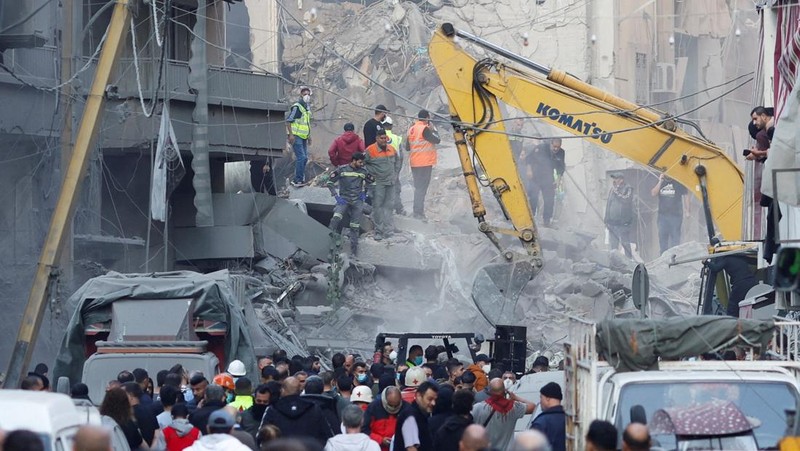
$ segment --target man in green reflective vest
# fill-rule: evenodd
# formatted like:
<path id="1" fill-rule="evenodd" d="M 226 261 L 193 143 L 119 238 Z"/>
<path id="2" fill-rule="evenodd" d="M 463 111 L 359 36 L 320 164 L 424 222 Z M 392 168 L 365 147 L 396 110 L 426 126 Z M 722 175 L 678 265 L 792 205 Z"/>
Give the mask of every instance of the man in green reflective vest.
<path id="1" fill-rule="evenodd" d="M 308 159 L 308 147 L 311 143 L 310 126 L 311 114 L 309 104 L 311 96 L 311 89 L 305 86 L 301 88 L 301 98 L 293 104 L 286 121 L 287 125 L 288 142 L 291 146 L 296 158 L 296 164 L 294 177 L 291 183 L 293 187 L 305 186 L 305 169 Z"/>
<path id="2" fill-rule="evenodd" d="M 400 171 L 402 170 L 403 158 L 401 151 L 401 146 L 403 139 L 402 135 L 397 135 L 393 133 L 393 121 L 391 117 L 387 115 L 383 121 L 382 125 L 389 139 L 388 143 L 397 150 L 398 168 L 394 184 L 394 203 L 393 207 L 396 214 L 402 215 L 406 214 L 400 197 L 401 189 L 399 178 Z"/>

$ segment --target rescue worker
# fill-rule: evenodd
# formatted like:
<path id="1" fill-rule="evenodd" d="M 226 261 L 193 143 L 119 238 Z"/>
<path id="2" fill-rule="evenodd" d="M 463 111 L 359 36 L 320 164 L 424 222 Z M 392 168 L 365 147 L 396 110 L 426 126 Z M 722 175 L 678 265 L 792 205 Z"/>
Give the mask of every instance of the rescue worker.
<path id="1" fill-rule="evenodd" d="M 609 233 L 609 245 L 612 250 L 617 250 L 618 246 L 622 246 L 627 257 L 632 258 L 632 252 L 630 244 L 630 232 L 633 220 L 633 200 L 632 187 L 625 182 L 624 175 L 620 172 L 615 172 L 610 175 L 613 181 L 608 197 L 605 215 L 605 223 Z"/>
<path id="2" fill-rule="evenodd" d="M 392 212 L 394 205 L 393 199 L 394 195 L 394 183 L 401 166 L 402 160 L 398 159 L 398 151 L 388 143 L 389 139 L 385 131 L 381 129 L 377 133 L 376 142 L 366 148 L 366 161 L 365 165 L 368 173 L 375 178 L 372 187 L 372 203 L 373 213 L 372 217 L 375 224 L 374 240 L 379 241 L 393 233 L 394 228 Z"/>
<path id="3" fill-rule="evenodd" d="M 384 129 L 382 123 L 385 119 L 388 113 L 388 109 L 384 105 L 380 104 L 374 108 L 374 117 L 368 120 L 363 127 L 364 145 L 369 146 L 376 142 L 377 132 Z"/>
<path id="4" fill-rule="evenodd" d="M 357 255 L 358 239 L 360 231 L 360 222 L 366 198 L 366 186 L 372 179 L 364 168 L 366 155 L 356 151 L 350 164 L 340 166 L 331 173 L 327 185 L 332 195 L 336 200 L 336 204 L 329 228 L 339 234 L 339 224 L 345 214 L 349 213 L 350 221 L 349 225 L 350 231 L 351 250 L 353 255 Z M 338 182 L 338 195 L 335 187 Z"/>
<path id="5" fill-rule="evenodd" d="M 247 410 L 253 405 L 253 397 L 252 395 L 253 391 L 252 382 L 246 377 L 239 377 L 235 382 L 235 398 L 228 404 L 235 407 L 240 412 Z"/>
<path id="6" fill-rule="evenodd" d="M 435 145 L 441 142 L 438 132 L 435 127 L 430 121 L 430 114 L 426 109 L 418 112 L 418 119 L 409 130 L 406 143 L 407 148 L 410 153 L 409 161 L 414 182 L 414 197 L 413 216 L 418 219 L 426 219 L 424 208 L 425 198 L 431 178 L 432 170 L 437 161 L 437 155 Z"/>
<path id="7" fill-rule="evenodd" d="M 403 139 L 402 135 L 397 135 L 393 133 L 393 119 L 387 115 L 382 125 L 389 139 L 389 144 L 397 150 L 397 155 L 399 162 L 399 168 L 397 172 L 394 184 L 394 210 L 397 215 L 406 215 L 401 199 L 400 171 L 402 170 L 403 162 L 403 157 L 400 151 L 402 147 Z"/>
<path id="8" fill-rule="evenodd" d="M 310 128 L 311 114 L 309 104 L 312 92 L 310 88 L 306 87 L 302 87 L 300 92 L 302 96 L 293 105 L 286 120 L 288 136 L 288 142 L 292 147 L 296 160 L 295 173 L 291 185 L 297 187 L 304 186 L 305 182 L 305 167 L 308 160 L 308 147 L 311 143 L 311 132 Z"/>
<path id="9" fill-rule="evenodd" d="M 344 126 L 344 133 L 336 138 L 331 145 L 328 151 L 331 163 L 336 167 L 348 164 L 352 161 L 352 155 L 357 152 L 364 152 L 365 146 L 360 137 L 354 131 L 354 124 L 347 122 Z"/>
<path id="10" fill-rule="evenodd" d="M 235 383 L 233 377 L 228 373 L 221 373 L 216 375 L 213 379 L 213 383 L 220 386 L 224 388 L 225 394 L 225 403 L 232 402 L 235 397 Z"/>

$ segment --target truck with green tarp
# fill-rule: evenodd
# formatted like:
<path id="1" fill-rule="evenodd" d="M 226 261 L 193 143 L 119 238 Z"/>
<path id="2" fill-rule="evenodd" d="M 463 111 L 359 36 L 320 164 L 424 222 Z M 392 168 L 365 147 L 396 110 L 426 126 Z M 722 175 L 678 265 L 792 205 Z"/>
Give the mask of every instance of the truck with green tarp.
<path id="1" fill-rule="evenodd" d="M 144 367 L 154 379 L 157 372 L 181 364 L 186 373 L 203 372 L 209 380 L 217 373 L 225 370 L 227 364 L 235 358 L 243 362 L 252 380 L 257 380 L 256 356 L 250 332 L 254 330 L 252 310 L 246 308 L 240 277 L 225 270 L 207 274 L 185 271 L 143 274 L 124 274 L 112 272 L 89 280 L 69 298 L 68 305 L 74 311 L 62 341 L 53 372 L 56 378 L 67 377 L 70 383 L 81 382 L 88 384 L 90 397 L 96 405 L 101 402 L 108 381 L 115 379 L 120 371 Z"/>
<path id="2" fill-rule="evenodd" d="M 755 423 L 753 434 L 759 449 L 776 449 L 786 426 L 785 410 L 794 410 L 800 397 L 800 364 L 796 360 L 800 335 L 800 323 L 748 320 L 728 317 L 698 316 L 661 319 L 613 319 L 596 323 L 570 318 L 569 342 L 565 343 L 564 406 L 567 418 L 567 450 L 583 450 L 589 424 L 596 419 L 609 421 L 617 427 L 620 444 L 624 427 L 633 422 L 651 425 L 658 411 L 682 411 L 711 403 L 730 403 Z M 652 435 L 661 449 L 676 449 L 675 434 Z"/>

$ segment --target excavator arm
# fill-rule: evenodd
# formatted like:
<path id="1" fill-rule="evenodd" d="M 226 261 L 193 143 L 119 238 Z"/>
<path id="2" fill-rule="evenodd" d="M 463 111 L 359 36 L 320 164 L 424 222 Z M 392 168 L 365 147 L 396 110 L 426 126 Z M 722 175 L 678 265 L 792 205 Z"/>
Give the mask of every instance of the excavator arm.
<path id="1" fill-rule="evenodd" d="M 669 176 L 684 186 L 703 203 L 709 240 L 712 246 L 720 242 L 720 234 L 727 239 L 741 240 L 743 187 L 743 172 L 726 153 L 712 143 L 693 136 L 678 128 L 675 119 L 616 97 L 560 71 L 549 69 L 455 28 L 447 22 L 435 32 L 429 44 L 429 55 L 448 97 L 456 144 L 472 204 L 473 214 L 479 222 L 479 227 L 500 250 L 504 261 L 479 272 L 473 285 L 473 299 L 490 322 L 497 322 L 503 316 L 490 312 L 505 309 L 509 299 L 515 302 L 524 286 L 543 267 L 536 227 L 512 152 L 500 106 L 500 101 L 567 132 Z M 504 229 L 487 223 L 477 170 L 483 170 L 488 185 L 514 229 Z M 522 68 L 511 67 L 493 58 L 475 59 L 456 42 L 456 38 L 473 43 L 509 60 Z M 525 251 L 524 255 L 503 249 L 495 233 L 518 237 Z"/>

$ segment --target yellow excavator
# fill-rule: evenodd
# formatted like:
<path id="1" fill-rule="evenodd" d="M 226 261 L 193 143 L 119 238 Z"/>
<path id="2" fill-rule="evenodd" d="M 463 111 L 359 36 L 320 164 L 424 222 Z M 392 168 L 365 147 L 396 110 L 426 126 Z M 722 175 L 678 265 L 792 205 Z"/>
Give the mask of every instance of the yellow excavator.
<path id="1" fill-rule="evenodd" d="M 482 314 L 492 323 L 508 320 L 522 289 L 541 270 L 543 263 L 536 226 L 511 148 L 499 102 L 517 109 L 573 135 L 669 176 L 684 186 L 702 202 L 710 247 L 719 249 L 722 239 L 741 240 L 744 173 L 724 151 L 709 141 L 690 135 L 678 127 L 679 123 L 694 124 L 632 103 L 596 88 L 564 72 L 545 67 L 445 23 L 436 30 L 429 44 L 429 56 L 448 96 L 450 119 L 472 206 L 479 228 L 500 251 L 502 262 L 488 265 L 479 271 L 473 283 L 472 297 Z M 514 229 L 505 228 L 489 223 L 480 190 L 482 183 L 490 189 Z M 461 42 L 476 45 L 506 60 L 489 57 L 478 59 L 461 47 Z M 519 238 L 525 253 L 503 247 L 497 233 Z"/>

